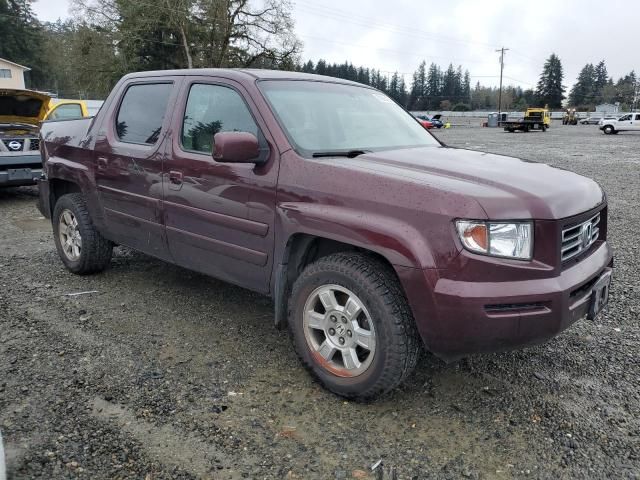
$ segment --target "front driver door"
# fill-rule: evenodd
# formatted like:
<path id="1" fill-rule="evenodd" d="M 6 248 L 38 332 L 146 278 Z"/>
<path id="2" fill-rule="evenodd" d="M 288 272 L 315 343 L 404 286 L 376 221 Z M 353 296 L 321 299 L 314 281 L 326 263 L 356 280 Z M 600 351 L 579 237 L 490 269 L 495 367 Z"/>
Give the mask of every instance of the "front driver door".
<path id="1" fill-rule="evenodd" d="M 275 148 L 269 148 L 270 136 L 251 99 L 240 85 L 225 79 L 214 81 L 211 77 L 193 78 L 184 85 L 180 103 L 182 107 L 176 116 L 172 129 L 171 150 L 165 161 L 163 180 L 166 231 L 170 252 L 178 264 L 260 292 L 268 292 L 273 253 L 276 188 L 279 160 Z M 223 131 L 237 131 L 250 132 L 258 137 L 261 150 L 257 163 L 237 164 L 215 162 L 212 157 L 213 135 Z"/>
<path id="2" fill-rule="evenodd" d="M 633 114 L 628 114 L 618 118 L 618 119 L 616 127 L 616 130 L 624 131 L 625 130 L 630 130 L 634 127 L 632 127 L 633 119 Z"/>

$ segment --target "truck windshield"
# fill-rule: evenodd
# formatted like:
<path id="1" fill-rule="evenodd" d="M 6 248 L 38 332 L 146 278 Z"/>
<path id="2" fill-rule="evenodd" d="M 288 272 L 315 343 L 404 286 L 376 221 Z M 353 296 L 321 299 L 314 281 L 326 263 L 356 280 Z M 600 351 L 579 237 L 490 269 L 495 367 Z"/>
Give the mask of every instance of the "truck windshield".
<path id="1" fill-rule="evenodd" d="M 259 82 L 260 88 L 265 95 L 282 128 L 297 152 L 306 157 L 330 156 L 327 152 L 379 151 L 392 149 L 440 145 L 415 119 L 384 94 L 368 88 L 342 84 L 311 81 L 287 80 L 269 80 Z"/>

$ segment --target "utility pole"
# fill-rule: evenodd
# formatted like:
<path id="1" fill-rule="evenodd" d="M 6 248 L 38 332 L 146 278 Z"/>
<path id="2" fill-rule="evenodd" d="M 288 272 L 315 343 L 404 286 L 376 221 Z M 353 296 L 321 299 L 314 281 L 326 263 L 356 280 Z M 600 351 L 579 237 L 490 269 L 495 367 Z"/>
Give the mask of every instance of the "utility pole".
<path id="1" fill-rule="evenodd" d="M 500 83 L 499 92 L 498 111 L 499 109 L 498 116 L 498 122 L 502 121 L 501 120 L 501 103 L 503 78 L 504 60 L 504 53 L 510 49 L 502 47 L 502 48 L 495 51 L 501 53 L 500 58 Z"/>
<path id="2" fill-rule="evenodd" d="M 637 103 L 640 95 L 640 81 L 636 80 L 634 96 L 632 111 L 635 112 L 636 110 Z"/>

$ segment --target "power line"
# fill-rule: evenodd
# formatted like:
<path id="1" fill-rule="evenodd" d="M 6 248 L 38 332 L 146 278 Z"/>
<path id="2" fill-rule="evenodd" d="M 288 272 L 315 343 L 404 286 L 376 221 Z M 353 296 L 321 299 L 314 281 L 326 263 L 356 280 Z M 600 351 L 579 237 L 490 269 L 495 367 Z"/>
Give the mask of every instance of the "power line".
<path id="1" fill-rule="evenodd" d="M 313 14 L 340 21 L 366 27 L 371 29 L 372 27 L 398 34 L 424 38 L 428 38 L 434 42 L 447 43 L 458 43 L 483 46 L 489 49 L 496 47 L 491 44 L 451 37 L 444 35 L 440 32 L 430 32 L 407 25 L 401 25 L 385 22 L 381 22 L 377 19 L 356 14 L 347 11 L 309 3 L 304 1 L 298 0 L 296 7 Z"/>

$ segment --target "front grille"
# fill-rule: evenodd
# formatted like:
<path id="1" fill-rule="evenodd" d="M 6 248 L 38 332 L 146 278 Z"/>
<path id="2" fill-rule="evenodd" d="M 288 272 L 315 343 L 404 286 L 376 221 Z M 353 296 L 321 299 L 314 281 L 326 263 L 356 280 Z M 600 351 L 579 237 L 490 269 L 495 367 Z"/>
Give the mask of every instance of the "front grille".
<path id="1" fill-rule="evenodd" d="M 29 149 L 32 151 L 38 151 L 40 146 L 40 140 L 38 139 L 31 139 Z"/>
<path id="2" fill-rule="evenodd" d="M 576 256 L 585 251 L 595 242 L 599 235 L 599 230 L 598 225 L 600 221 L 600 212 L 588 220 L 579 224 L 565 228 L 562 232 L 561 257 L 562 261 L 568 260 Z"/>
<path id="3" fill-rule="evenodd" d="M 4 139 L 3 142 L 5 146 L 8 151 L 13 152 L 22 151 L 24 148 L 24 144 L 25 140 L 23 139 Z"/>

